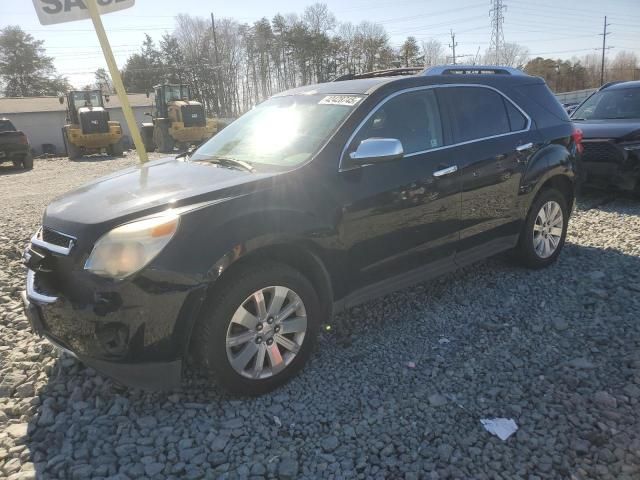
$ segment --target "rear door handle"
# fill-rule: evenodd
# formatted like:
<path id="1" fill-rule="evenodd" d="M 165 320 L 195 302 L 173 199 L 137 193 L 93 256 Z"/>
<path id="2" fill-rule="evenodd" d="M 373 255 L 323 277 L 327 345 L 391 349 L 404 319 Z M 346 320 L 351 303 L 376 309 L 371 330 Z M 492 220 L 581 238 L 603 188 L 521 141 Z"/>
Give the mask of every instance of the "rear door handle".
<path id="1" fill-rule="evenodd" d="M 533 148 L 533 144 L 532 142 L 528 142 L 530 143 L 523 144 L 516 147 L 516 149 L 518 152 L 522 152 L 530 149 Z"/>
<path id="2" fill-rule="evenodd" d="M 435 171 L 433 174 L 434 177 L 441 177 L 455 173 L 458 169 L 459 168 L 455 165 L 439 170 Z"/>

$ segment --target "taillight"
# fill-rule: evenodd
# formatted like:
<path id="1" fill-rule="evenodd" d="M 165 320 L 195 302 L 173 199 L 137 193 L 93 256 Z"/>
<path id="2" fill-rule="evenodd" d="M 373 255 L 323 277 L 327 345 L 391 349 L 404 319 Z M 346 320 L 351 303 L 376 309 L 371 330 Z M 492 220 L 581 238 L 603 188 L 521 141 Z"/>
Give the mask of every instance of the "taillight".
<path id="1" fill-rule="evenodd" d="M 583 153 L 584 148 L 582 144 L 583 136 L 583 132 L 579 129 L 574 129 L 573 133 L 572 134 L 572 138 L 576 146 L 576 149 L 579 154 Z"/>
<path id="2" fill-rule="evenodd" d="M 28 140 L 26 136 L 27 135 L 21 134 L 19 138 L 19 143 L 23 145 L 28 145 Z"/>

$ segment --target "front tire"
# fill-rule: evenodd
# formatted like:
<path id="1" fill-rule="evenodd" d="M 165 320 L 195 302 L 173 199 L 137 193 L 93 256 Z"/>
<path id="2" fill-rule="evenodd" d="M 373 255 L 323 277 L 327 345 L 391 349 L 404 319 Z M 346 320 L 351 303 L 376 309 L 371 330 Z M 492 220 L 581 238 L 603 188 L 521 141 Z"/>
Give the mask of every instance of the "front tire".
<path id="1" fill-rule="evenodd" d="M 225 388 L 234 393 L 244 395 L 259 395 L 272 390 L 284 384 L 300 371 L 310 355 L 318 333 L 319 317 L 319 301 L 311 283 L 301 273 L 286 265 L 272 262 L 248 264 L 231 273 L 210 296 L 193 334 L 196 357 L 200 363 Z"/>
<path id="2" fill-rule="evenodd" d="M 565 243 L 570 212 L 564 195 L 553 187 L 541 191 L 535 199 L 531 206 L 521 233 L 516 251 L 518 259 L 526 266 L 533 269 L 540 269 L 550 265 L 556 261 Z"/>
<path id="3" fill-rule="evenodd" d="M 65 147 L 69 160 L 76 160 L 82 157 L 82 153 L 79 147 L 75 146 L 68 138 L 68 129 L 64 126 L 62 130 L 63 139 Z"/>

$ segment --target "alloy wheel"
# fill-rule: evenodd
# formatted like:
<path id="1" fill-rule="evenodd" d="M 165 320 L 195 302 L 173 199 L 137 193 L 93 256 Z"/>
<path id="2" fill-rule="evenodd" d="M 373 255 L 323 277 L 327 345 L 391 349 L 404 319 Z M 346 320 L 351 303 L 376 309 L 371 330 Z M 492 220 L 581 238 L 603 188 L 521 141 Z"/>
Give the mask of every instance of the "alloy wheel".
<path id="1" fill-rule="evenodd" d="M 269 378 L 283 371 L 293 360 L 301 349 L 307 329 L 307 317 L 304 305 L 299 295 L 289 288 L 281 286 L 270 286 L 259 290 L 250 295 L 238 308 L 231 319 L 226 336 L 226 347 L 227 357 L 233 369 L 242 376 L 252 379 L 262 379 Z"/>
<path id="2" fill-rule="evenodd" d="M 557 250 L 562 237 L 564 225 L 564 221 L 562 209 L 556 201 L 551 200 L 543 204 L 536 218 L 533 228 L 533 245 L 537 256 L 544 259 L 551 257 Z"/>

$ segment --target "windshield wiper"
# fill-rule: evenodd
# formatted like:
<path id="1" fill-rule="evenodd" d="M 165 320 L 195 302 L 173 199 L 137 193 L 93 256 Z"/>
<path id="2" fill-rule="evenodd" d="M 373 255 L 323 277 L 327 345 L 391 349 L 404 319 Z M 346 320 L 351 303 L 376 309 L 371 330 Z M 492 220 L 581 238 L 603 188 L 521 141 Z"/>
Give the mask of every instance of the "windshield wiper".
<path id="1" fill-rule="evenodd" d="M 572 120 L 574 120 L 583 121 L 587 119 L 583 118 L 570 118 Z"/>
<path id="2" fill-rule="evenodd" d="M 175 156 L 176 159 L 183 158 L 186 160 L 189 160 L 192 154 L 197 150 L 197 146 L 191 146 L 184 151 Z"/>
<path id="3" fill-rule="evenodd" d="M 218 164 L 229 167 L 239 167 L 244 170 L 251 172 L 255 172 L 255 169 L 250 163 L 229 157 L 217 156 L 211 156 L 211 157 L 199 159 L 193 161 L 203 161 Z"/>

